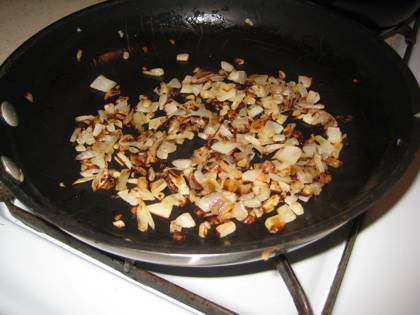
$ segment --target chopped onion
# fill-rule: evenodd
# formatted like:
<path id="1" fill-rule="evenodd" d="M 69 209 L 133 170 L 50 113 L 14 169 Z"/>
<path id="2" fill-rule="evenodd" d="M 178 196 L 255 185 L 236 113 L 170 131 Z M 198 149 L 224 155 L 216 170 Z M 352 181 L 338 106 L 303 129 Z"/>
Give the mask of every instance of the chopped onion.
<path id="1" fill-rule="evenodd" d="M 278 159 L 278 160 L 287 164 L 288 165 L 292 165 L 296 163 L 300 157 L 302 153 L 302 151 L 299 147 L 288 145 L 281 147 L 276 153 L 275 152 L 274 158 Z"/>
<path id="2" fill-rule="evenodd" d="M 216 142 L 210 147 L 215 151 L 224 154 L 230 154 L 237 148 L 237 144 L 232 142 L 222 141 L 218 141 L 220 142 Z"/>
<path id="3" fill-rule="evenodd" d="M 224 223 L 217 226 L 216 228 L 216 232 L 219 238 L 221 238 L 225 237 L 230 234 L 231 234 L 236 231 L 236 226 L 234 222 L 233 221 L 229 221 L 229 222 Z"/>
<path id="4" fill-rule="evenodd" d="M 147 70 L 143 70 L 143 74 L 151 76 L 157 76 L 157 77 L 165 75 L 164 74 L 164 69 L 160 68 L 152 68 L 154 69 Z"/>
<path id="5" fill-rule="evenodd" d="M 167 159 L 169 154 L 175 152 L 176 150 L 176 145 L 170 142 L 163 142 L 159 147 L 159 148 L 157 151 L 157 157 L 160 159 Z"/>
<path id="6" fill-rule="evenodd" d="M 177 78 L 172 78 L 174 79 L 171 79 L 167 85 L 168 87 L 173 88 L 180 89 L 182 86 L 180 82 Z"/>
<path id="7" fill-rule="evenodd" d="M 233 65 L 232 65 L 229 63 L 225 61 L 222 61 L 221 64 L 221 68 L 227 72 L 229 72 L 229 73 L 233 71 L 234 69 Z"/>
<path id="8" fill-rule="evenodd" d="M 166 197 L 161 201 L 161 202 L 153 204 L 147 205 L 146 208 L 150 213 L 160 216 L 164 218 L 169 218 L 170 215 L 174 206 L 179 206 L 180 204 L 180 200 L 174 195 L 170 195 Z"/>
<path id="9" fill-rule="evenodd" d="M 185 212 L 178 217 L 173 221 L 181 227 L 184 228 L 191 228 L 196 226 L 196 224 L 194 220 L 189 212 Z"/>
<path id="10" fill-rule="evenodd" d="M 231 72 L 230 73 L 227 79 L 237 83 L 242 84 L 244 84 L 247 78 L 246 72 L 244 71 L 240 71 L 234 70 Z"/>
<path id="11" fill-rule="evenodd" d="M 91 88 L 101 91 L 106 93 L 112 90 L 117 84 L 117 83 L 109 79 L 102 75 L 99 75 L 90 85 Z"/>
<path id="12" fill-rule="evenodd" d="M 339 143 L 341 143 L 342 139 L 342 134 L 340 129 L 336 127 L 328 127 L 326 131 L 327 137 L 328 137 L 328 141 L 334 144 Z"/>
<path id="13" fill-rule="evenodd" d="M 176 59 L 178 61 L 183 62 L 187 62 L 189 59 L 189 54 L 187 53 L 180 53 L 182 54 L 177 54 Z"/>
<path id="14" fill-rule="evenodd" d="M 208 232 L 211 228 L 211 224 L 207 221 L 203 221 L 199 226 L 199 233 L 198 231 L 199 237 L 204 238 L 207 236 Z"/>

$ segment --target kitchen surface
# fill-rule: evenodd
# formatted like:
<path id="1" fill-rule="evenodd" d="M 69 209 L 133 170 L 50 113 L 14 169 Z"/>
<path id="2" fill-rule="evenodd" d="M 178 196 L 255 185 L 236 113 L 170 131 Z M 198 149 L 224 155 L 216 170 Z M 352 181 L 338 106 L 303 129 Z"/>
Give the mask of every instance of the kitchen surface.
<path id="1" fill-rule="evenodd" d="M 0 314 L 107 314 L 152 313 L 189 314 L 197 311 L 156 291 L 141 285 L 90 257 L 28 227 L 11 216 L 6 207 L 0 204 Z M 420 252 L 418 227 L 420 220 L 420 178 L 418 174 L 420 159 L 419 154 L 404 176 L 385 198 L 373 206 L 366 216 L 352 253 L 334 309 L 333 314 L 418 314 L 420 307 L 418 296 L 420 288 Z M 158 275 L 214 302 L 241 314 L 296 314 L 296 310 L 287 288 L 278 272 L 265 263 L 256 263 L 244 268 L 229 267 L 229 276 L 221 276 L 222 271 L 210 276 L 199 272 L 189 275 L 185 273 L 168 274 L 163 270 L 157 270 Z M 78 0 L 0 0 L 0 64 L 24 41 L 49 24 L 71 13 L 102 1 Z M 345 226 L 331 236 L 294 253 L 290 254 L 290 261 L 308 296 L 315 314 L 320 314 L 340 260 L 349 226 Z M 420 43 L 414 47 L 409 66 L 416 77 L 420 81 Z M 389 41 L 400 52 L 402 41 L 397 37 Z M 420 32 L 416 37 L 420 42 Z"/>

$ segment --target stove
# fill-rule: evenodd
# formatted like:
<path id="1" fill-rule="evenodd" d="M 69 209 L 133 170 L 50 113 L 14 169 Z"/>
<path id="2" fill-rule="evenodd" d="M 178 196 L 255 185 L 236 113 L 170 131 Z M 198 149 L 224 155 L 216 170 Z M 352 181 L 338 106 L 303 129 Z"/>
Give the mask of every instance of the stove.
<path id="1" fill-rule="evenodd" d="M 362 217 L 350 222 L 324 239 L 278 259 L 230 267 L 197 269 L 169 268 L 125 260 L 99 251 L 72 238 L 14 206 L 24 207 L 17 201 L 0 204 L 0 249 L 2 253 L 0 263 L 0 314 L 126 314 L 134 312 L 184 314 L 196 313 L 233 314 L 298 314 L 296 302 L 303 313 L 307 302 L 315 314 L 359 314 L 415 314 L 420 308 L 417 292 L 420 287 L 420 251 L 417 224 L 420 220 L 419 204 L 420 178 L 418 172 L 420 161 L 419 156 L 391 192 Z M 41 2 L 1 2 L 0 9 L 7 17 L 0 22 L 0 63 L 26 38 L 51 22 L 78 9 L 97 2 L 92 0 L 60 1 L 45 0 Z M 416 39 L 409 36 L 404 25 L 379 34 L 407 61 L 416 78 L 420 81 L 420 45 L 406 45 Z M 11 29 L 8 19 L 20 27 Z M 294 292 L 295 301 L 289 291 Z"/>

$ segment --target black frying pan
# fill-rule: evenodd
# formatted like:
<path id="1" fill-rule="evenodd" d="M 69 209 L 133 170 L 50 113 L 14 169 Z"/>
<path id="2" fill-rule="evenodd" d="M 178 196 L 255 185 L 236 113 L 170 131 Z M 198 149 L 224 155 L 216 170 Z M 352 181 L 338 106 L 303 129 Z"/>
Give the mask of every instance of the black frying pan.
<path id="1" fill-rule="evenodd" d="M 268 248 L 278 252 L 288 251 L 324 236 L 359 214 L 388 191 L 401 176 L 417 151 L 420 134 L 419 120 L 413 116 L 420 111 L 420 99 L 418 85 L 409 70 L 392 50 L 362 27 L 319 7 L 299 1 L 176 1 L 160 0 L 156 1 L 114 1 L 94 6 L 63 19 L 34 36 L 9 57 L 0 69 L 0 101 L 6 100 L 12 104 L 20 118 L 18 128 L 1 124 L 0 154 L 9 158 L 22 169 L 25 179 L 20 185 L 1 168 L 1 182 L 11 190 L 15 196 L 40 216 L 71 234 L 95 246 L 123 256 L 159 264 L 201 266 L 229 264 L 258 259 L 261 252 Z M 130 219 L 129 206 L 106 191 L 92 193 L 89 186 L 72 186 L 71 182 L 77 177 L 79 166 L 69 139 L 74 127 L 74 116 L 92 113 L 103 106 L 103 97 L 93 92 L 88 86 L 99 73 L 119 82 L 123 94 L 135 99 L 158 84 L 156 80 L 142 76 L 140 67 L 164 67 L 166 81 L 175 76 L 180 78 L 197 66 L 216 70 L 221 60 L 231 60 L 238 56 L 246 59 L 245 70 L 249 73 L 277 73 L 279 68 L 286 72 L 289 80 L 296 79 L 299 73 L 314 77 L 314 89 L 319 91 L 328 111 L 335 115 L 352 115 L 353 122 L 340 125 L 348 136 L 341 158 L 345 164 L 334 173 L 334 181 L 305 206 L 305 213 L 276 235 L 269 234 L 264 227 L 264 220 L 250 226 L 239 224 L 235 234 L 224 239 L 211 236 L 204 240 L 199 238 L 196 231 L 191 231 L 184 242 L 174 242 L 168 232 L 168 221 L 157 218 L 156 232 L 141 233 L 137 231 L 135 219 Z M 114 211 L 123 212 L 127 228 L 117 229 L 111 225 Z M 187 65 L 176 64 L 175 55 L 180 52 L 189 52 L 192 57 Z M 189 155 L 195 144 L 191 143 L 180 150 L 180 154 Z M 120 57 L 123 49 L 129 50 L 131 57 L 127 62 Z M 82 62 L 75 61 L 78 48 L 83 51 Z M 254 20 L 253 28 L 244 24 L 245 17 Z M 28 91 L 33 95 L 33 104 L 23 97 Z M 143 54 L 142 46 L 149 47 L 149 53 Z M 176 39 L 176 46 L 169 43 L 170 37 Z M 59 186 L 60 181 L 66 183 L 65 189 Z M 118 33 L 119 29 L 125 33 L 122 39 Z"/>

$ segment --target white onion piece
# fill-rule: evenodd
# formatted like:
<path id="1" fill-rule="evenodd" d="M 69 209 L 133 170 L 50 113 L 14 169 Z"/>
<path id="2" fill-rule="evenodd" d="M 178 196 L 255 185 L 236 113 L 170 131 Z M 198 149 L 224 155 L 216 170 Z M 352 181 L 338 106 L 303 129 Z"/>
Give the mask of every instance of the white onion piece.
<path id="1" fill-rule="evenodd" d="M 288 223 L 293 221 L 296 219 L 296 215 L 294 213 L 287 204 L 282 206 L 277 209 L 278 216 L 279 215 L 285 223 Z"/>
<path id="2" fill-rule="evenodd" d="M 216 205 L 216 210 L 218 210 L 227 202 L 222 193 L 218 192 L 213 192 L 199 199 L 196 203 L 197 206 L 204 211 L 207 212 L 213 211 L 213 209 Z"/>
<path id="3" fill-rule="evenodd" d="M 117 83 L 109 79 L 102 75 L 99 75 L 90 85 L 91 88 L 101 91 L 105 93 L 106 93 L 112 90 L 117 84 Z"/>
<path id="4" fill-rule="evenodd" d="M 186 213 L 183 213 L 174 220 L 176 224 L 183 228 L 191 228 L 196 226 L 196 224 L 194 220 L 189 212 L 184 212 Z"/>
<path id="5" fill-rule="evenodd" d="M 158 129 L 166 120 L 166 118 L 164 117 L 156 117 L 158 118 L 151 119 L 149 122 L 149 129 L 154 130 Z"/>
<path id="6" fill-rule="evenodd" d="M 261 201 L 256 199 L 249 199 L 251 200 L 246 200 L 242 201 L 243 205 L 248 208 L 256 208 L 261 206 Z"/>
<path id="7" fill-rule="evenodd" d="M 257 105 L 252 107 L 248 110 L 248 116 L 252 118 L 256 117 L 257 116 L 263 112 L 265 110 L 260 106 Z"/>
<path id="8" fill-rule="evenodd" d="M 219 142 L 215 142 L 211 147 L 214 151 L 224 154 L 230 154 L 237 148 L 237 144 L 232 142 L 222 141 L 217 141 Z"/>
<path id="9" fill-rule="evenodd" d="M 171 88 L 180 89 L 182 87 L 181 82 L 176 78 L 174 78 L 170 80 L 167 84 L 167 86 Z"/>
<path id="10" fill-rule="evenodd" d="M 180 53 L 182 54 L 177 54 L 176 59 L 178 61 L 183 62 L 187 62 L 189 59 L 189 54 L 187 53 Z"/>
<path id="11" fill-rule="evenodd" d="M 180 200 L 174 195 L 170 195 L 166 197 L 161 201 L 161 202 L 153 204 L 147 205 L 146 208 L 151 213 L 160 216 L 164 218 L 169 218 L 171 213 L 174 206 L 179 206 L 180 204 Z"/>
<path id="12" fill-rule="evenodd" d="M 304 212 L 304 210 L 302 206 L 299 202 L 296 201 L 296 202 L 291 203 L 289 206 L 292 211 L 297 215 L 302 215 Z"/>
<path id="13" fill-rule="evenodd" d="M 274 157 L 275 158 L 282 162 L 286 163 L 288 165 L 292 165 L 296 163 L 300 157 L 302 153 L 302 151 L 299 147 L 287 145 L 278 150 L 275 154 Z"/>
<path id="14" fill-rule="evenodd" d="M 305 88 L 309 88 L 311 86 L 312 82 L 312 78 L 305 76 L 298 76 L 298 82 L 304 86 Z"/>
<path id="15" fill-rule="evenodd" d="M 328 127 L 326 131 L 327 137 L 328 137 L 328 141 L 334 144 L 339 143 L 342 141 L 342 134 L 340 129 L 336 127 Z"/>
<path id="16" fill-rule="evenodd" d="M 234 222 L 233 221 L 229 221 L 229 222 L 224 223 L 217 226 L 216 228 L 216 232 L 219 238 L 221 238 L 225 237 L 230 234 L 231 234 L 236 231 L 236 226 Z"/>
<path id="17" fill-rule="evenodd" d="M 242 174 L 242 180 L 245 182 L 255 182 L 262 172 L 261 170 L 248 170 Z"/>
<path id="18" fill-rule="evenodd" d="M 122 199 L 128 203 L 133 206 L 137 206 L 139 203 L 138 199 L 137 198 L 134 193 L 130 192 L 127 188 L 126 190 L 123 190 L 117 193 L 118 196 Z"/>
<path id="19" fill-rule="evenodd" d="M 198 231 L 199 237 L 204 238 L 207 236 L 208 232 L 211 228 L 211 224 L 209 222 L 205 221 L 199 225 L 199 233 Z"/>
<path id="20" fill-rule="evenodd" d="M 230 73 L 227 79 L 237 83 L 242 84 L 244 84 L 247 78 L 247 75 L 245 71 L 240 71 L 234 70 L 231 72 Z"/>
<path id="21" fill-rule="evenodd" d="M 178 159 L 173 161 L 172 160 L 172 164 L 179 170 L 184 170 L 190 168 L 192 165 L 192 160 L 190 159 Z"/>
<path id="22" fill-rule="evenodd" d="M 154 69 L 147 70 L 143 70 L 143 74 L 150 76 L 157 76 L 155 77 L 163 76 L 164 74 L 164 69 L 160 68 L 152 68 Z"/>
<path id="23" fill-rule="evenodd" d="M 155 224 L 153 218 L 143 202 L 141 202 L 137 208 L 136 214 L 137 216 L 137 225 L 138 229 L 142 232 L 146 232 L 149 226 L 153 229 L 155 229 Z"/>
<path id="24" fill-rule="evenodd" d="M 221 61 L 221 68 L 227 72 L 232 72 L 234 70 L 234 66 L 229 63 L 225 61 Z"/>
<path id="25" fill-rule="evenodd" d="M 172 143 L 168 142 L 163 142 L 159 147 L 157 151 L 157 157 L 161 159 L 167 159 L 169 154 L 175 152 L 176 150 L 176 145 Z"/>
<path id="26" fill-rule="evenodd" d="M 83 160 L 90 159 L 96 156 L 96 153 L 93 151 L 85 151 L 83 152 L 82 152 L 76 156 L 76 160 Z"/>
<path id="27" fill-rule="evenodd" d="M 113 226 L 115 226 L 117 228 L 122 228 L 126 226 L 124 221 L 122 220 L 117 220 L 112 222 Z"/>

